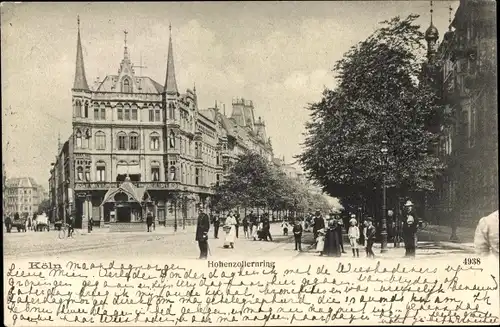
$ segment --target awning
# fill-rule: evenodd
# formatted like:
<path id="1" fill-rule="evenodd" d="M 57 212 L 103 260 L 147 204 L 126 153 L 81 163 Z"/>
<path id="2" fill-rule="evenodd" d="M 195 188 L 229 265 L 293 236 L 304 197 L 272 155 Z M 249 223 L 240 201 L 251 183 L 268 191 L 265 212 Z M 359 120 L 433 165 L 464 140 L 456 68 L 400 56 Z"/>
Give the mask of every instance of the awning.
<path id="1" fill-rule="evenodd" d="M 120 175 L 126 175 L 128 172 L 128 166 L 126 165 L 117 165 L 117 174 Z"/>
<path id="2" fill-rule="evenodd" d="M 128 168 L 128 174 L 133 175 L 140 175 L 141 173 L 140 165 L 129 165 Z"/>

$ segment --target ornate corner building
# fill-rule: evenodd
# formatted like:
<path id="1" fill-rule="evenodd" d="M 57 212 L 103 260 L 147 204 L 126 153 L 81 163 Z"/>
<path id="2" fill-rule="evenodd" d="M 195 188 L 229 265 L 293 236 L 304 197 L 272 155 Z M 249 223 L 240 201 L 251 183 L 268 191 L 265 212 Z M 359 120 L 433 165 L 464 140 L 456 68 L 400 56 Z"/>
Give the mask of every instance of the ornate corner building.
<path id="1" fill-rule="evenodd" d="M 70 213 L 76 216 L 76 228 L 85 228 L 91 215 L 95 225 L 101 226 L 115 222 L 142 222 L 147 211 L 152 212 L 159 224 L 190 223 L 196 215 L 196 204 L 208 205 L 215 185 L 220 182 L 239 153 L 247 150 L 256 151 L 271 160 L 272 156 L 272 146 L 266 134 L 264 121 L 255 121 L 252 101 L 238 99 L 233 101 L 233 113 L 229 119 L 219 107 L 199 109 L 195 86 L 181 95 L 178 89 L 175 71 L 172 36 L 170 32 L 165 82 L 163 86 L 151 78 L 137 73 L 130 59 L 125 36 L 125 43 L 123 57 L 116 75 L 108 75 L 90 88 L 86 78 L 80 31 L 80 24 L 78 20 L 76 67 L 72 96 L 73 117 L 72 122 L 73 131 L 71 137 L 61 146 L 52 167 L 49 181 L 53 220 L 65 220 Z M 121 200 L 108 202 L 106 195 L 112 189 L 144 203 L 121 214 Z M 130 182 L 135 190 L 141 190 L 141 194 L 147 194 L 147 201 L 130 189 Z"/>
<path id="2" fill-rule="evenodd" d="M 449 29 L 444 35 L 441 43 L 437 45 L 437 29 L 428 35 L 429 48 L 428 71 L 436 77 L 436 90 L 447 114 L 451 116 L 450 123 L 441 126 L 442 136 L 436 147 L 437 153 L 448 166 L 436 182 L 436 191 L 429 195 L 427 206 L 429 215 L 439 223 L 447 223 L 453 225 L 476 225 L 478 219 L 498 209 L 498 128 L 496 58 L 496 3 L 492 1 L 470 0 L 461 0 L 453 20 L 450 13 L 450 22 Z"/>

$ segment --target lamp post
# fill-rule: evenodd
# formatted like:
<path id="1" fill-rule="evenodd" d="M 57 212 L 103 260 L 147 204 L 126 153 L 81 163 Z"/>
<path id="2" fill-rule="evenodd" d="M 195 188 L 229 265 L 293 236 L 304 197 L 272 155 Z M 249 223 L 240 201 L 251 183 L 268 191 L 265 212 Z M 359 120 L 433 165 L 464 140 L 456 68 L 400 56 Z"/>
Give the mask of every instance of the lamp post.
<path id="1" fill-rule="evenodd" d="M 383 140 L 382 143 L 381 151 L 383 159 L 382 185 L 382 195 L 383 199 L 382 208 L 381 235 L 382 239 L 381 246 L 381 253 L 387 252 L 387 222 L 386 213 L 387 209 L 386 206 L 386 169 L 385 164 L 388 151 L 387 145 L 387 141 Z"/>

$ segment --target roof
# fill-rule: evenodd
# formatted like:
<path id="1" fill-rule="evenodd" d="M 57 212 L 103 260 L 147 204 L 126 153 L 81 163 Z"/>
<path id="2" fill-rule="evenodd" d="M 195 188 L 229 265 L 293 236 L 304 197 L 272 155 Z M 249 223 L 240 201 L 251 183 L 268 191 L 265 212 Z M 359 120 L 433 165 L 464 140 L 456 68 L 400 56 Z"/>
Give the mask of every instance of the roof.
<path id="1" fill-rule="evenodd" d="M 20 178 L 11 178 L 6 180 L 6 186 L 8 187 L 29 188 L 34 188 L 39 187 L 39 186 L 33 178 L 29 177 L 22 177 Z"/>
<path id="2" fill-rule="evenodd" d="M 135 83 L 138 87 L 135 92 L 136 93 L 162 94 L 163 90 L 163 86 L 149 77 L 145 76 L 134 76 Z M 119 76 L 117 75 L 108 75 L 100 84 L 96 91 L 99 92 L 117 92 L 121 89 L 115 87 L 120 84 L 118 84 L 118 80 Z"/>
<path id="3" fill-rule="evenodd" d="M 149 200 L 149 195 L 146 188 L 138 188 L 133 185 L 130 180 L 126 180 L 117 188 L 112 188 L 108 190 L 101 205 L 108 202 L 114 202 L 114 196 L 119 193 L 123 193 L 127 194 L 129 198 L 129 202 L 135 202 L 140 203 L 145 200 Z"/>
<path id="4" fill-rule="evenodd" d="M 76 63 L 76 64 L 74 84 L 73 89 L 78 90 L 89 90 L 88 84 L 86 78 L 84 65 L 83 54 L 80 36 L 80 31 L 78 26 L 77 46 Z"/>
<path id="5" fill-rule="evenodd" d="M 170 35 L 169 40 L 169 46 L 168 50 L 167 67 L 165 85 L 165 92 L 169 93 L 170 94 L 178 94 L 178 90 L 176 81 L 175 72 L 174 62 L 173 55 L 172 38 Z"/>

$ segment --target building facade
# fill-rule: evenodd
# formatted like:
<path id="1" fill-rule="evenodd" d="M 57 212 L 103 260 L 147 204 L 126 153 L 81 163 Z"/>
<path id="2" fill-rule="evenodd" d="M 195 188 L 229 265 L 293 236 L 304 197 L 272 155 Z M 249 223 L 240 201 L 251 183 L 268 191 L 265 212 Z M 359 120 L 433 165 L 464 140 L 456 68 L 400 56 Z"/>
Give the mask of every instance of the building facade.
<path id="1" fill-rule="evenodd" d="M 45 191 L 41 185 L 38 185 L 34 179 L 29 177 L 23 177 L 21 178 L 15 178 L 7 179 L 5 183 L 4 198 L 5 196 L 4 205 L 4 212 L 10 215 L 17 213 L 20 215 L 27 215 L 31 218 L 38 211 L 38 207 L 43 200 Z"/>
<path id="2" fill-rule="evenodd" d="M 454 226 L 461 225 L 475 225 L 478 219 L 498 209 L 498 125 L 496 67 L 496 3 L 491 1 L 462 0 L 452 21 L 450 12 L 450 28 L 444 35 L 442 42 L 435 47 L 430 58 L 437 84 L 437 90 L 443 105 L 451 118 L 451 123 L 441 127 L 443 134 L 437 146 L 438 155 L 446 162 L 447 167 L 443 174 L 436 182 L 436 192 L 430 195 L 427 203 L 430 216 Z"/>
<path id="3" fill-rule="evenodd" d="M 50 182 L 55 219 L 64 219 L 71 210 L 75 213 L 77 227 L 85 228 L 89 216 L 100 226 L 112 222 L 143 221 L 145 212 L 134 212 L 123 218 L 115 209 L 116 205 L 108 205 L 108 191 L 119 187 L 125 180 L 142 193 L 136 198 L 147 197 L 148 206 L 147 211 L 152 211 L 159 224 L 185 224 L 193 221 L 197 214 L 196 204 L 207 205 L 213 192 L 213 186 L 223 178 L 224 165 L 234 159 L 241 148 L 272 153 L 270 142 L 266 139 L 264 122 L 251 120 L 252 128 L 238 125 L 233 117 L 228 118 L 216 108 L 199 109 L 195 86 L 181 94 L 178 89 L 174 64 L 174 53 L 170 34 L 164 86 L 147 76 L 138 75 L 130 59 L 126 42 L 123 57 L 116 75 L 109 75 L 90 88 L 87 82 L 80 33 L 80 27 L 78 23 L 76 67 L 74 85 L 72 89 L 73 133 L 60 151 L 52 168 Z M 253 105 L 248 102 L 242 106 L 253 113 Z"/>

